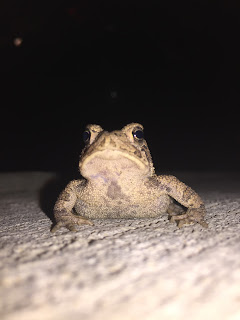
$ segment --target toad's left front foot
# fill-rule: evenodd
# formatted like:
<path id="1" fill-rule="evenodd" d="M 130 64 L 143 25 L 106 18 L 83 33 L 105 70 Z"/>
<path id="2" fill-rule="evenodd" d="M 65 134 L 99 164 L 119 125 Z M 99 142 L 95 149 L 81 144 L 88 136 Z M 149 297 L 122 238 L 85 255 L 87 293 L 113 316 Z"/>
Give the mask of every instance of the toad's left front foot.
<path id="1" fill-rule="evenodd" d="M 183 225 L 192 223 L 196 222 L 203 226 L 205 228 L 209 227 L 208 226 L 204 219 L 205 213 L 206 211 L 204 206 L 202 206 L 198 208 L 189 208 L 185 214 L 179 215 L 175 215 L 171 217 L 170 222 L 179 221 L 178 223 L 178 227 L 181 228 Z"/>

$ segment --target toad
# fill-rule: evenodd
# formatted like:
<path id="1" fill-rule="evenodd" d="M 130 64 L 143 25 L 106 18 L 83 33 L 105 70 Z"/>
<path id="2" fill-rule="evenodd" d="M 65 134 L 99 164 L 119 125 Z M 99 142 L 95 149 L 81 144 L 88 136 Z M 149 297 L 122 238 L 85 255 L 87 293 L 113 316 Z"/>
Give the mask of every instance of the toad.
<path id="1" fill-rule="evenodd" d="M 72 231 L 77 231 L 77 226 L 85 224 L 93 225 L 93 219 L 126 218 L 150 218 L 157 217 L 164 213 L 168 213 L 172 222 L 176 221 L 179 227 L 196 222 L 207 228 L 204 218 L 206 210 L 203 202 L 195 191 L 172 175 L 156 175 L 150 152 L 146 141 L 144 137 L 143 126 L 137 123 L 131 123 L 118 130 L 110 132 L 106 131 L 99 125 L 89 124 L 83 134 L 85 145 L 80 157 L 79 168 L 82 178 L 78 180 L 71 181 L 61 193 L 54 207 L 54 213 L 56 224 L 52 229 L 53 233 L 63 226 Z"/>

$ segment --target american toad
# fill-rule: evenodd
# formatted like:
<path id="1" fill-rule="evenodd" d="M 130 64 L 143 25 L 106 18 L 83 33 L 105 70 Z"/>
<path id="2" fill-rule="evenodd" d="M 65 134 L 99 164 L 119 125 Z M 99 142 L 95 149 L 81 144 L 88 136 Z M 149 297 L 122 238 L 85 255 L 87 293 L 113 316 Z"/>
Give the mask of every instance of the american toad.
<path id="1" fill-rule="evenodd" d="M 156 175 L 150 152 L 144 137 L 142 124 L 132 123 L 122 128 L 122 130 L 109 132 L 104 130 L 98 125 L 88 125 L 83 135 L 85 146 L 80 157 L 79 167 L 82 179 L 71 181 L 59 196 L 54 208 L 56 223 L 52 230 L 53 233 L 61 227 L 65 227 L 71 231 L 77 231 L 77 225 L 87 224 L 93 225 L 92 219 L 101 218 L 145 218 L 156 217 L 166 212 L 171 216 L 171 221 L 177 221 L 179 227 L 196 221 L 206 228 L 208 226 L 204 220 L 205 210 L 203 202 L 196 192 L 173 176 L 167 175 Z M 176 206 L 173 199 L 183 206 Z M 186 212 L 182 211 L 185 206 Z"/>

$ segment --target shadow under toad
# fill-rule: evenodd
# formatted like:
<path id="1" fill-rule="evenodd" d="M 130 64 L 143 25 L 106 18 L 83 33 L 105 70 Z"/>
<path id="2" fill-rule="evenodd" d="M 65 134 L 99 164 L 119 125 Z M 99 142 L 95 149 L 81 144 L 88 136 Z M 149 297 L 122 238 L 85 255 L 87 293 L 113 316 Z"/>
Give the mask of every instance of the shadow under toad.
<path id="1" fill-rule="evenodd" d="M 53 177 L 46 181 L 46 182 L 40 190 L 39 197 L 39 204 L 41 209 L 47 216 L 52 222 L 54 224 L 56 223 L 55 222 L 53 210 L 55 203 L 59 195 L 70 181 L 75 179 L 79 179 L 80 177 L 75 174 L 67 172 L 63 173 L 58 173 Z"/>

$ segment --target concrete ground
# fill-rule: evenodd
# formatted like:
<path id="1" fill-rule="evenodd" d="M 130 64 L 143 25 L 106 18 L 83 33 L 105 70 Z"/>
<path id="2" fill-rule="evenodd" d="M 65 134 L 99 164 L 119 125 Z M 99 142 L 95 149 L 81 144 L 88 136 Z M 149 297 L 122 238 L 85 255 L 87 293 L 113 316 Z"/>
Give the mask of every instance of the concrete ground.
<path id="1" fill-rule="evenodd" d="M 95 220 L 95 226 L 82 226 L 76 234 L 63 229 L 54 234 L 50 233 L 53 204 L 60 189 L 67 182 L 50 173 L 34 172 L 0 174 L 0 318 L 6 320 L 73 320 L 78 319 L 93 320 L 97 319 L 112 320 L 163 319 L 172 320 L 201 319 L 240 320 L 240 173 L 191 173 L 177 172 L 177 177 L 191 186 L 201 195 L 206 204 L 209 229 L 204 229 L 199 225 L 190 225 L 179 230 L 175 224 L 169 223 L 167 214 L 156 219 L 118 220 Z"/>

